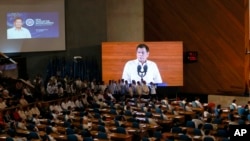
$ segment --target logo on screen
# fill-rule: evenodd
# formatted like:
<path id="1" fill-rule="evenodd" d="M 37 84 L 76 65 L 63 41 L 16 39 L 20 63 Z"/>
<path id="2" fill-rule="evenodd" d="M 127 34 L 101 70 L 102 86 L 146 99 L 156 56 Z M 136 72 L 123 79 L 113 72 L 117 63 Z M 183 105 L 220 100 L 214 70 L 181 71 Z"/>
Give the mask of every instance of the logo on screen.
<path id="1" fill-rule="evenodd" d="M 26 23 L 27 26 L 33 26 L 35 22 L 34 21 L 33 19 L 26 19 L 25 23 Z"/>

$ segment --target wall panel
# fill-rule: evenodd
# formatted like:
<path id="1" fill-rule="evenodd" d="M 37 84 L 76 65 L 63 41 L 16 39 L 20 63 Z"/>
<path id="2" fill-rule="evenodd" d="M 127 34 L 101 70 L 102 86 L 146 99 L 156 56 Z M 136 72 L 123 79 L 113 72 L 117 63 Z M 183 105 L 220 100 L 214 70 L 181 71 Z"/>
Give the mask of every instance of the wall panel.
<path id="1" fill-rule="evenodd" d="M 145 41 L 183 41 L 184 51 L 198 51 L 199 54 L 197 63 L 184 64 L 184 85 L 181 89 L 185 92 L 194 93 L 209 93 L 218 94 L 223 93 L 243 95 L 247 89 L 246 85 L 248 85 L 249 61 L 248 54 L 245 53 L 249 46 L 248 39 L 249 38 L 248 27 L 246 20 L 248 21 L 248 0 L 201 0 L 203 1 L 191 0 L 186 1 L 180 0 L 159 0 L 155 1 L 149 0 L 144 0 L 144 24 Z"/>

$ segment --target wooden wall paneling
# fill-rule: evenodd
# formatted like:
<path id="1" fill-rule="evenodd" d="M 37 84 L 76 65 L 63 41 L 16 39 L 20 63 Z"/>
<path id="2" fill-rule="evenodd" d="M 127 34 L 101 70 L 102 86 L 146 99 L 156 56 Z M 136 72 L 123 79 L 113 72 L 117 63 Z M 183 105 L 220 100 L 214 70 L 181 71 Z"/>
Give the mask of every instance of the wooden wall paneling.
<path id="1" fill-rule="evenodd" d="M 197 63 L 188 64 L 184 64 L 184 85 L 182 89 L 185 92 L 195 93 L 216 94 L 225 93 L 243 95 L 246 88 L 246 76 L 249 72 L 249 69 L 245 69 L 248 63 L 245 52 L 248 42 L 246 39 L 248 28 L 246 28 L 246 13 L 249 10 L 246 8 L 247 0 L 219 0 L 204 0 L 200 1 L 194 0 L 185 1 L 181 0 L 157 0 L 159 1 L 144 0 L 144 27 L 145 41 L 183 41 L 183 47 L 184 51 L 198 51 L 199 54 Z"/>

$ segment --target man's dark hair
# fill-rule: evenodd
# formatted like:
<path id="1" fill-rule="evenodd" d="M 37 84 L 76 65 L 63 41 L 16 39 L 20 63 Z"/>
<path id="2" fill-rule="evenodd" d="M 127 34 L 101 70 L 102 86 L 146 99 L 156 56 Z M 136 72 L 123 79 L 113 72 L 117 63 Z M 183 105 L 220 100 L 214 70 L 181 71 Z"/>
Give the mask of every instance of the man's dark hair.
<path id="1" fill-rule="evenodd" d="M 145 48 L 148 53 L 149 51 L 149 47 L 145 44 L 139 44 L 136 49 L 137 50 L 139 48 Z"/>
<path id="2" fill-rule="evenodd" d="M 19 20 L 19 19 L 22 20 L 24 20 L 20 17 L 15 17 L 14 21 Z"/>

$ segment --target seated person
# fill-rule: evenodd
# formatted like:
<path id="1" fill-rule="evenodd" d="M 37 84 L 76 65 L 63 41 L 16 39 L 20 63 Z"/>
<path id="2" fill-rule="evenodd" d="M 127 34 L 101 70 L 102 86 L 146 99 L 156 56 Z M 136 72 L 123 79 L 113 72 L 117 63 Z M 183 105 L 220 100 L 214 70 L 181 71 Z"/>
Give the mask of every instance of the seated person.
<path id="1" fill-rule="evenodd" d="M 237 123 L 235 118 L 234 115 L 234 110 L 231 109 L 228 115 L 228 117 L 229 123 L 227 124 L 232 125 L 238 125 L 238 123 Z"/>
<path id="2" fill-rule="evenodd" d="M 215 141 L 216 141 L 216 140 L 215 136 L 211 135 L 210 130 L 205 130 L 204 133 L 206 135 L 202 136 L 202 141 L 204 141 L 204 138 L 208 137 L 213 139 Z"/>
<path id="3" fill-rule="evenodd" d="M 200 101 L 200 98 L 198 97 L 196 97 L 195 102 L 198 108 L 203 108 L 203 106 Z"/>
<path id="4" fill-rule="evenodd" d="M 196 115 L 196 117 L 191 120 L 194 122 L 195 126 L 195 128 L 199 128 L 197 127 L 201 124 L 202 125 L 204 125 L 204 121 L 202 120 L 201 119 L 200 115 Z"/>
<path id="5" fill-rule="evenodd" d="M 56 139 L 51 135 L 52 131 L 53 130 L 49 127 L 45 127 L 47 128 L 45 129 L 46 135 L 43 137 L 47 137 L 49 141 L 56 141 Z"/>
<path id="6" fill-rule="evenodd" d="M 184 110 L 189 112 L 193 111 L 191 107 L 190 105 L 189 107 L 189 103 L 186 103 L 184 107 Z"/>
<path id="7" fill-rule="evenodd" d="M 182 140 L 188 141 L 192 141 L 192 136 L 187 133 L 187 130 L 182 130 L 182 133 L 179 134 L 179 139 Z"/>
<path id="8" fill-rule="evenodd" d="M 214 130 L 217 129 L 217 124 L 213 124 L 212 122 L 212 118 L 208 118 L 204 124 L 203 128 L 206 130 L 206 129 L 210 130 Z"/>
<path id="9" fill-rule="evenodd" d="M 216 115 L 212 122 L 214 124 L 221 124 L 223 119 L 222 119 L 221 115 L 217 115 L 217 117 Z"/>
<path id="10" fill-rule="evenodd" d="M 5 101 L 1 96 L 0 99 L 0 109 L 8 108 L 7 107 L 7 106 Z"/>
<path id="11" fill-rule="evenodd" d="M 161 115 L 162 119 L 165 120 L 170 120 L 167 115 L 168 112 L 167 111 L 163 111 L 163 113 Z"/>
<path id="12" fill-rule="evenodd" d="M 205 135 L 203 128 L 203 124 L 199 124 L 198 127 L 199 128 L 195 128 L 193 133 L 194 135 L 203 136 Z"/>
<path id="13" fill-rule="evenodd" d="M 233 99 L 232 103 L 229 105 L 230 109 L 237 110 L 238 108 L 237 104 L 236 103 L 236 99 Z"/>
<path id="14" fill-rule="evenodd" d="M 157 123 L 153 117 L 153 115 L 149 115 L 151 116 L 147 117 L 148 123 L 152 125 L 159 125 Z"/>
<path id="15" fill-rule="evenodd" d="M 27 130 L 27 125 L 26 120 L 21 118 L 17 123 L 17 128 L 20 129 Z"/>
<path id="16" fill-rule="evenodd" d="M 55 122 L 52 122 L 47 126 L 50 127 L 52 132 L 55 133 L 59 134 L 58 130 L 56 126 Z"/>
<path id="17" fill-rule="evenodd" d="M 203 115 L 203 119 L 208 119 L 206 118 L 212 117 L 212 114 L 208 107 L 204 107 Z"/>
<path id="18" fill-rule="evenodd" d="M 214 110 L 215 117 L 216 116 L 217 116 L 221 115 L 223 111 L 222 112 L 221 105 L 219 103 Z"/>
<path id="19" fill-rule="evenodd" d="M 9 128 L 11 129 L 8 129 L 7 133 L 9 136 L 10 137 L 6 137 L 6 141 L 8 140 L 19 141 L 25 141 L 28 139 L 25 137 L 20 137 L 16 136 L 16 132 L 15 129 Z"/>
<path id="20" fill-rule="evenodd" d="M 92 121 L 91 123 L 85 115 L 82 119 L 81 117 L 80 124 L 82 128 L 82 129 L 89 130 L 89 132 L 92 128 Z"/>
<path id="21" fill-rule="evenodd" d="M 24 95 L 21 95 L 21 98 L 19 100 L 19 104 L 23 106 L 25 106 L 29 104 L 27 100 L 25 99 Z"/>

